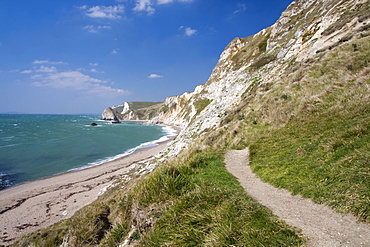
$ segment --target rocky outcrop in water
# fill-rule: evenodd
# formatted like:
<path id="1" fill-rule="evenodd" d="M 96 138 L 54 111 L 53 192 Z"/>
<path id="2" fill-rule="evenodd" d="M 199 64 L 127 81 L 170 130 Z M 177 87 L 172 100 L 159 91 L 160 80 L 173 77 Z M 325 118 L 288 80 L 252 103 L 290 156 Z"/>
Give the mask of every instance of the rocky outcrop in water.
<path id="1" fill-rule="evenodd" d="M 111 121 L 111 120 L 113 121 L 118 118 L 119 118 L 117 112 L 110 107 L 106 108 L 102 114 L 102 120 L 107 120 Z"/>

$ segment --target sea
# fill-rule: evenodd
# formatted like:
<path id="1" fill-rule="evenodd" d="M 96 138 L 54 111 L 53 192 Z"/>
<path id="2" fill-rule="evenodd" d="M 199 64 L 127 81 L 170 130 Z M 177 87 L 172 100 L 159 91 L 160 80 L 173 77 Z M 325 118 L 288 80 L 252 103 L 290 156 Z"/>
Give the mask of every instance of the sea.
<path id="1" fill-rule="evenodd" d="M 139 149 L 153 147 L 175 135 L 176 131 L 168 126 L 149 125 L 139 122 L 123 122 L 119 124 L 113 124 L 109 121 L 102 121 L 100 115 L 43 115 L 21 114 L 0 114 L 0 190 L 19 184 L 55 175 L 98 165 L 128 155 Z M 97 126 L 90 125 L 95 122 Z"/>

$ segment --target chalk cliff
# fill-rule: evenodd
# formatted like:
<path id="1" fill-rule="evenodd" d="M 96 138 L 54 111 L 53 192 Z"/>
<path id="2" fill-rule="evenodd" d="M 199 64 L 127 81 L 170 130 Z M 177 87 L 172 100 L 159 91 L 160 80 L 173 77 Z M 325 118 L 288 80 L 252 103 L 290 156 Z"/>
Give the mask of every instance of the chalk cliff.
<path id="1" fill-rule="evenodd" d="M 153 122 L 181 126 L 182 130 L 166 149 L 154 159 L 141 160 L 133 163 L 128 171 L 116 176 L 110 176 L 111 188 L 96 201 L 75 214 L 70 221 L 66 220 L 47 229 L 38 231 L 15 246 L 49 246 L 54 243 L 58 246 L 162 246 L 246 246 L 302 246 L 341 246 L 369 246 L 367 235 L 358 226 L 346 227 L 348 220 L 370 222 L 369 192 L 370 134 L 370 0 L 298 0 L 291 3 L 274 25 L 246 38 L 235 38 L 223 51 L 207 82 L 196 87 L 194 91 L 167 98 L 164 102 L 129 102 L 105 109 L 102 119 L 145 119 Z M 262 215 L 267 214 L 272 217 L 273 213 L 254 203 L 251 197 L 242 192 L 233 178 L 227 174 L 222 163 L 225 150 L 227 167 L 240 163 L 249 164 L 258 177 L 268 183 L 321 204 L 325 204 L 342 213 L 349 213 L 356 217 L 344 216 L 340 231 L 345 230 L 344 234 L 338 234 L 336 221 L 313 230 L 312 222 L 302 228 L 303 237 L 317 236 L 330 242 L 316 244 L 315 240 L 308 242 L 294 242 L 294 229 L 284 227 L 293 220 L 273 217 L 279 224 L 271 228 L 271 221 Z M 320 206 L 320 212 L 332 220 L 330 211 Z M 161 165 L 151 175 L 140 177 L 154 169 L 157 165 Z M 287 209 L 301 223 L 303 218 Z M 241 153 L 228 150 L 243 149 Z M 308 209 L 306 204 L 299 209 Z M 312 213 L 304 213 L 310 218 Z"/>
<path id="2" fill-rule="evenodd" d="M 228 117 L 229 113 L 235 111 L 241 103 L 251 102 L 244 107 L 245 115 L 254 114 L 257 109 L 270 108 L 273 102 L 269 102 L 259 100 L 277 85 L 283 82 L 289 83 L 300 80 L 304 75 L 304 68 L 311 64 L 324 53 L 347 42 L 363 38 L 369 35 L 370 21 L 370 0 L 348 0 L 344 1 L 332 0 L 297 0 L 292 3 L 273 26 L 267 28 L 252 36 L 245 38 L 235 38 L 222 53 L 217 64 L 208 80 L 205 84 L 197 86 L 193 92 L 187 92 L 180 96 L 168 97 L 164 103 L 168 110 L 155 117 L 153 121 L 184 127 L 170 153 L 176 154 L 191 143 L 195 136 L 200 137 L 205 131 L 220 128 Z M 264 122 L 283 124 L 291 118 L 299 107 L 288 112 L 282 112 L 277 116 L 272 116 L 271 112 L 262 117 Z M 286 78 L 291 77 L 294 73 L 295 77 L 286 82 Z"/>
<path id="3" fill-rule="evenodd" d="M 369 36 L 370 20 L 369 0 L 298 0 L 291 3 L 274 25 L 246 38 L 235 38 L 223 51 L 207 82 L 196 87 L 194 92 L 187 92 L 182 95 L 168 97 L 163 104 L 157 106 L 151 114 L 146 113 L 145 117 L 155 123 L 162 123 L 184 127 L 177 139 L 176 143 L 171 146 L 169 154 L 175 155 L 194 141 L 195 137 L 199 138 L 208 131 L 221 128 L 227 122 L 231 112 L 235 112 L 239 105 L 243 105 L 243 117 L 254 116 L 267 124 L 271 123 L 282 125 L 295 115 L 295 112 L 301 110 L 304 104 L 298 103 L 290 109 L 274 114 L 272 108 L 280 109 L 278 97 L 288 97 L 281 84 L 299 82 L 305 75 L 305 68 L 311 66 L 328 51 L 349 42 Z M 301 100 L 309 102 L 318 96 L 311 95 L 306 97 L 296 98 L 297 102 Z M 272 89 L 279 87 L 280 95 L 272 95 Z M 140 119 L 144 116 L 128 115 L 125 111 L 127 117 Z"/>

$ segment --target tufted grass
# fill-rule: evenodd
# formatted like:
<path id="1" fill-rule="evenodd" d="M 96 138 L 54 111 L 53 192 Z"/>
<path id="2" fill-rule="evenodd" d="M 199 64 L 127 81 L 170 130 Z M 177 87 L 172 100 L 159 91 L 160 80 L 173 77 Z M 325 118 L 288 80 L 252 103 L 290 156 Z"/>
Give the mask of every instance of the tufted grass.
<path id="1" fill-rule="evenodd" d="M 152 180 L 144 186 L 151 187 L 152 197 L 148 200 L 147 195 L 138 194 L 139 204 L 158 203 L 165 199 L 171 201 L 172 205 L 155 224 L 153 229 L 143 236 L 140 246 L 300 246 L 304 241 L 295 231 L 279 220 L 266 208 L 259 204 L 247 195 L 234 177 L 226 171 L 221 155 L 213 153 L 196 153 L 186 162 L 178 166 L 170 166 L 159 172 L 163 178 Z M 168 187 L 176 187 L 177 194 L 172 190 L 167 190 L 168 185 L 164 185 L 163 181 L 171 181 L 174 185 Z M 143 188 L 146 194 L 148 190 Z M 169 173 L 172 178 L 168 179 Z"/>

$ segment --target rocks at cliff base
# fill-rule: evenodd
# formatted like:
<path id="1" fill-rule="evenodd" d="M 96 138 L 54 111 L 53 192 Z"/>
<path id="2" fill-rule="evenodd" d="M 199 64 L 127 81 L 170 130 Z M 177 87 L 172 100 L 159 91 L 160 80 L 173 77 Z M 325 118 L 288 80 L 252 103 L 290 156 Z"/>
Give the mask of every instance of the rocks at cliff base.
<path id="1" fill-rule="evenodd" d="M 116 116 L 117 113 L 110 107 L 106 108 L 102 114 L 102 120 L 114 120 Z"/>
<path id="2" fill-rule="evenodd" d="M 120 121 L 116 115 L 115 114 L 113 121 L 112 122 L 113 124 L 117 124 L 121 122 Z"/>
<path id="3" fill-rule="evenodd" d="M 110 107 L 109 107 L 105 109 L 102 115 L 102 120 L 105 120 L 112 121 L 113 124 L 122 123 L 119 121 L 121 121 L 118 113 Z"/>

